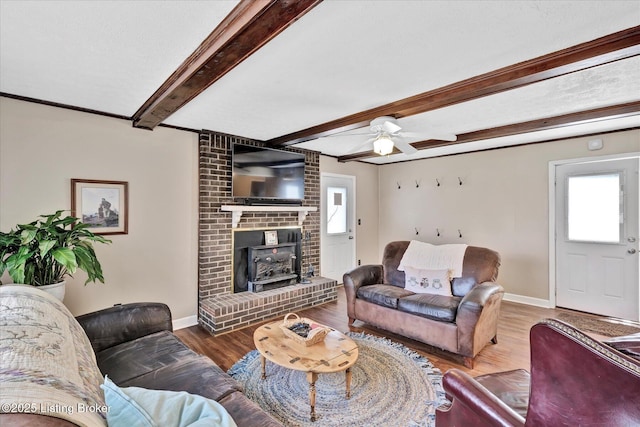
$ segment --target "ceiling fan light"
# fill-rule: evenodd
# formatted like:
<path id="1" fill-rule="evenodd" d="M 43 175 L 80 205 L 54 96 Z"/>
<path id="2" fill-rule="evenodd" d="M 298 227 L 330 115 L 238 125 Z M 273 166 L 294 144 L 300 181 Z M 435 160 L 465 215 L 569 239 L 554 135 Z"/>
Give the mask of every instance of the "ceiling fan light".
<path id="1" fill-rule="evenodd" d="M 382 135 L 374 140 L 373 145 L 373 151 L 380 155 L 387 155 L 393 152 L 394 144 L 392 140 L 386 135 Z"/>

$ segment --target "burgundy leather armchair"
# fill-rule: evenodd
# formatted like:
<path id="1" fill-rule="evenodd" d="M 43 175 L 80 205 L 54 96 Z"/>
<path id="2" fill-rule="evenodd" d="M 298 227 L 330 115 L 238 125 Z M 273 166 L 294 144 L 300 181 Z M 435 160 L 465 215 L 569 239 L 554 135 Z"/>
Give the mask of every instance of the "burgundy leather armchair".
<path id="1" fill-rule="evenodd" d="M 623 427 L 640 426 L 640 361 L 627 351 L 621 352 L 612 347 L 617 344 L 606 345 L 591 338 L 569 324 L 553 319 L 546 319 L 533 326 L 530 332 L 531 358 L 531 372 L 518 370 L 485 375 L 474 378 L 457 369 L 451 369 L 444 376 L 443 385 L 450 403 L 439 407 L 436 412 L 436 427 L 531 426 L 539 427 L 574 426 Z M 632 347 L 627 339 L 626 348 Z"/>

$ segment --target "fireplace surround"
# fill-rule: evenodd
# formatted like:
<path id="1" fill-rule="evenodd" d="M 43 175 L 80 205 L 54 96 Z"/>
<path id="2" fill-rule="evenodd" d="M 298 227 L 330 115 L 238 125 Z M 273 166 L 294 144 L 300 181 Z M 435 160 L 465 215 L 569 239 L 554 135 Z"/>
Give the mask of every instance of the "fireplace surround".
<path id="1" fill-rule="evenodd" d="M 301 227 L 288 227 L 274 230 L 258 229 L 237 229 L 233 230 L 232 244 L 233 248 L 233 293 L 248 291 L 258 292 L 279 287 L 283 285 L 297 283 L 301 276 L 300 260 L 302 259 L 301 236 Z M 277 236 L 278 245 L 266 245 L 264 231 L 274 231 Z M 262 270 L 256 284 L 255 271 L 258 267 Z M 283 283 L 294 278 L 293 282 Z M 279 281 L 277 276 L 282 277 Z"/>
<path id="2" fill-rule="evenodd" d="M 245 144 L 261 144 L 260 142 L 230 135 L 203 131 L 199 137 L 199 224 L 198 249 L 198 322 L 213 335 L 241 328 L 265 320 L 282 316 L 288 313 L 337 299 L 337 281 L 318 277 L 312 278 L 309 284 L 298 283 L 286 287 L 255 293 L 246 291 L 234 292 L 233 243 L 234 231 L 240 229 L 276 230 L 293 228 L 310 233 L 311 238 L 304 248 L 304 262 L 318 268 L 320 259 L 319 246 L 320 225 L 319 221 L 320 187 L 319 152 L 289 148 L 285 149 L 305 153 L 305 197 L 303 205 L 314 209 L 301 214 L 298 206 L 288 211 L 284 206 L 274 211 L 262 211 L 258 208 L 246 209 L 241 216 L 227 210 L 229 206 L 240 205 L 231 195 L 231 144 L 235 142 Z"/>

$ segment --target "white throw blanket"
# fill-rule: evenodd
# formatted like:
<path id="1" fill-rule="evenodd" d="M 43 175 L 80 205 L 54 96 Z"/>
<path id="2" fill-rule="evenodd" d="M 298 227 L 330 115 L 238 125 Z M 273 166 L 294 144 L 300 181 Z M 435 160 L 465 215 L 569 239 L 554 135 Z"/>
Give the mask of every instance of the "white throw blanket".
<path id="1" fill-rule="evenodd" d="M 95 361 L 95 356 L 90 343 L 83 329 L 64 305 L 54 297 L 34 287 L 25 285 L 2 285 L 0 291 L 0 412 L 32 413 L 47 415 L 67 420 L 84 427 L 106 427 L 106 408 L 100 384 L 104 381 Z"/>
<path id="2" fill-rule="evenodd" d="M 462 277 L 463 261 L 465 252 L 468 245 L 464 244 L 456 244 L 434 245 L 428 243 L 412 240 L 404 254 L 399 265 L 398 270 L 403 272 L 405 267 L 411 267 L 421 269 L 437 270 L 442 269 L 447 269 L 451 270 L 451 277 Z"/>

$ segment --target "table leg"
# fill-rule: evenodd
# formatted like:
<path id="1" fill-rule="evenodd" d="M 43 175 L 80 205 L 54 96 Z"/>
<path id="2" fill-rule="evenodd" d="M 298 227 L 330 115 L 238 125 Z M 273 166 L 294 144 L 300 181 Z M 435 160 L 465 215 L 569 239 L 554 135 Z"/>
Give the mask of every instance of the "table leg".
<path id="1" fill-rule="evenodd" d="M 312 422 L 316 420 L 315 408 L 316 392 L 316 385 L 315 385 L 318 375 L 317 373 L 311 372 L 307 372 L 307 378 L 309 385 L 309 396 L 311 411 L 311 420 Z"/>
<path id="2" fill-rule="evenodd" d="M 262 354 L 261 356 L 260 355 L 261 359 L 262 374 L 262 378 L 263 380 L 266 379 L 266 359 Z"/>
<path id="3" fill-rule="evenodd" d="M 346 399 L 350 398 L 351 387 L 351 383 L 352 375 L 351 368 L 347 368 L 345 372 L 345 376 L 346 376 L 345 380 L 346 386 Z"/>

